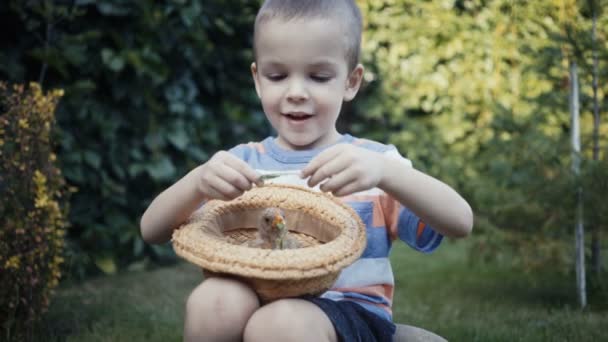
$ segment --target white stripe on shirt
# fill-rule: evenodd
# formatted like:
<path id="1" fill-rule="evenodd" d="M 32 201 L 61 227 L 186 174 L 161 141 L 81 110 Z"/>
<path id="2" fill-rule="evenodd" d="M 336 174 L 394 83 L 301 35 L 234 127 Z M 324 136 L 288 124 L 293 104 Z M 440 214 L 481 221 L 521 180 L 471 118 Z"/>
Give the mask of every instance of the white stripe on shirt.
<path id="1" fill-rule="evenodd" d="M 389 258 L 363 258 L 356 261 L 342 271 L 336 282 L 332 287 L 333 288 L 350 287 L 348 288 L 359 287 L 363 287 L 382 284 L 394 285 L 394 278 Z"/>

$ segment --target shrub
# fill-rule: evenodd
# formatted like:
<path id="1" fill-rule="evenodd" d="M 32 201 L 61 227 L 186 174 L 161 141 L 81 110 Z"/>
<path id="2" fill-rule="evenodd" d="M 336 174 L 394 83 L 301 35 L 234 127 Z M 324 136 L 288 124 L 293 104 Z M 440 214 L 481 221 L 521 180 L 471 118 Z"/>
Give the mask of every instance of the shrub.
<path id="1" fill-rule="evenodd" d="M 67 208 L 61 205 L 66 199 L 65 183 L 60 171 L 55 165 L 56 156 L 52 152 L 52 131 L 56 105 L 63 92 L 59 89 L 44 93 L 38 84 L 33 83 L 28 87 L 17 85 L 11 87 L 0 82 L 0 192 L 1 196 L 0 209 L 0 314 L 3 322 L 3 332 L 0 340 L 21 340 L 30 339 L 33 325 L 48 306 L 50 298 L 59 281 L 63 250 Z"/>

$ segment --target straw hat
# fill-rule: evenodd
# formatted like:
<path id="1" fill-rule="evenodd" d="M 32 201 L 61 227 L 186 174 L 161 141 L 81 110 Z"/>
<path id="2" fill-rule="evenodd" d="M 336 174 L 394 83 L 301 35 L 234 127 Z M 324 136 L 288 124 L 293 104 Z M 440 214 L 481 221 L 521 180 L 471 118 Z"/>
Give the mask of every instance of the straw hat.
<path id="1" fill-rule="evenodd" d="M 250 284 L 264 302 L 280 298 L 322 293 L 332 286 L 342 269 L 358 259 L 366 246 L 366 233 L 364 224 L 353 210 L 333 196 L 296 186 L 270 184 L 254 188 L 232 201 L 211 200 L 199 211 L 193 214 L 188 221 L 173 233 L 172 241 L 174 249 L 179 256 L 203 268 L 207 277 L 219 274 L 236 277 Z M 249 247 L 245 244 L 256 237 L 258 220 L 263 210 L 270 207 L 278 207 L 283 210 L 287 227 L 303 248 L 274 250 Z"/>

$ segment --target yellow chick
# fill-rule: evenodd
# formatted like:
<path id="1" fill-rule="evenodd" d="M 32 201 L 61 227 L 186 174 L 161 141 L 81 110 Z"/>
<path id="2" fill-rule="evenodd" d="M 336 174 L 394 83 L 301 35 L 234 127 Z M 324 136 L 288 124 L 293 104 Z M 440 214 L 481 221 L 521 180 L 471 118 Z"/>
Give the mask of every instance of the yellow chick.
<path id="1" fill-rule="evenodd" d="M 274 208 L 268 208 L 263 211 L 258 222 L 258 230 L 256 239 L 248 243 L 248 246 L 252 247 L 270 249 L 289 249 L 301 247 L 300 242 L 291 236 L 286 226 L 284 213 L 281 209 L 272 207 Z"/>

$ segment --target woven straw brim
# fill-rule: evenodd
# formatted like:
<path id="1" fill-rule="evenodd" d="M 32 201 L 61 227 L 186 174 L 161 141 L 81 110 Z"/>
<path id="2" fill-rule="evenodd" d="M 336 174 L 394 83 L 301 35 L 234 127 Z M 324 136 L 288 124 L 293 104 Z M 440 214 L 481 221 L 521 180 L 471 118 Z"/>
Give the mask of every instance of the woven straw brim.
<path id="1" fill-rule="evenodd" d="M 268 185 L 254 188 L 232 201 L 211 200 L 185 224 L 174 232 L 172 241 L 176 254 L 201 267 L 211 274 L 227 274 L 246 279 L 263 298 L 273 298 L 318 293 L 330 287 L 336 279 L 340 271 L 360 257 L 366 245 L 365 227 L 355 212 L 333 196 L 299 187 L 283 185 Z M 279 207 L 285 212 L 287 227 L 304 248 L 276 250 L 256 248 L 240 245 L 255 237 L 255 228 L 262 211 L 269 207 Z M 291 292 L 286 287 L 299 288 Z"/>

